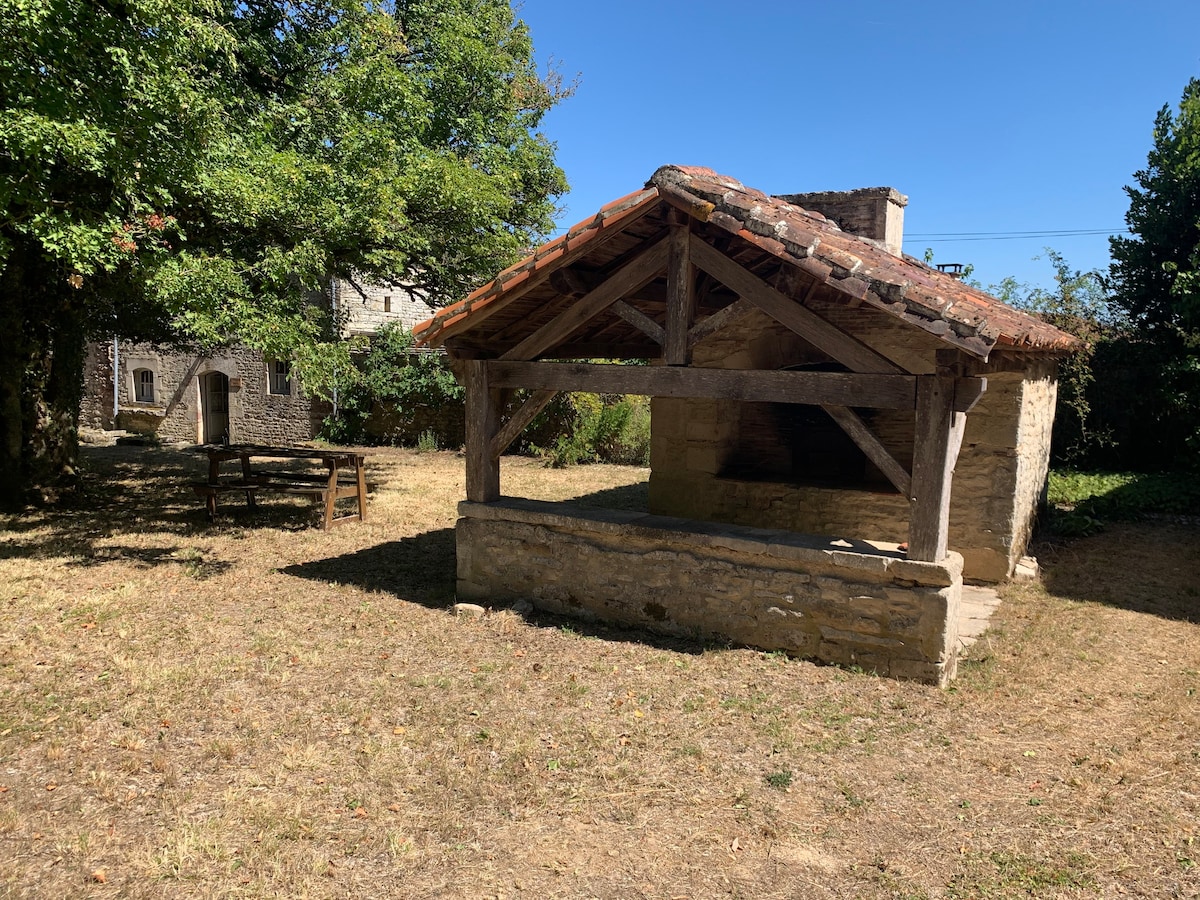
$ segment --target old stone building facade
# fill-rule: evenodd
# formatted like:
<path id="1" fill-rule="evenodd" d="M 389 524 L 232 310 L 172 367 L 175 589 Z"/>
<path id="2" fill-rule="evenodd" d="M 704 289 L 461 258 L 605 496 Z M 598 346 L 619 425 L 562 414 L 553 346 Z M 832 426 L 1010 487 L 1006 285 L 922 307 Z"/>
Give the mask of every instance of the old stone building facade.
<path id="1" fill-rule="evenodd" d="M 105 429 L 119 428 L 173 442 L 215 443 L 224 440 L 241 443 L 289 444 L 313 439 L 332 406 L 307 395 L 285 359 L 268 359 L 256 350 L 234 346 L 208 354 L 187 353 L 174 349 L 116 339 L 88 347 L 81 426 Z M 402 286 L 338 278 L 319 301 L 330 303 L 337 312 L 343 338 L 374 334 L 386 323 L 395 322 L 408 329 L 429 315 L 431 308 Z"/>

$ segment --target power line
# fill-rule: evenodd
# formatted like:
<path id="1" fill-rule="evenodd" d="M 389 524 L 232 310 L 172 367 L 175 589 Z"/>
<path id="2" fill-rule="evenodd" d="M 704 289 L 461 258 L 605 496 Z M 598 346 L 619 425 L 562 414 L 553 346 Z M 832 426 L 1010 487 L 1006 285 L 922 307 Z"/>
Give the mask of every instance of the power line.
<path id="1" fill-rule="evenodd" d="M 1065 230 L 1030 232 L 965 233 L 912 233 L 905 235 L 905 239 L 919 239 L 919 243 L 935 243 L 981 241 L 1048 239 L 1056 239 L 1081 236 L 1102 236 L 1125 235 L 1131 232 L 1127 229 L 1079 229 L 1075 230 Z M 942 234 L 946 236 L 936 236 Z"/>
<path id="2" fill-rule="evenodd" d="M 947 232 L 909 233 L 913 236 L 934 237 L 994 236 L 1035 236 L 1083 233 L 1109 234 L 1128 230 L 1123 228 L 1109 229 L 1089 229 L 1078 228 L 1055 230 L 1043 229 L 1024 231 L 985 232 Z"/>

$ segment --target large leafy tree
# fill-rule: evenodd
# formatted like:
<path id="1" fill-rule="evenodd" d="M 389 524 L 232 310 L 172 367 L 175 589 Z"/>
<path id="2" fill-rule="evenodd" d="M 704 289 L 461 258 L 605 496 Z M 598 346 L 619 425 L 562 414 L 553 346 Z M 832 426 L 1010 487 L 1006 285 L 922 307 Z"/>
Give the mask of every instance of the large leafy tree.
<path id="1" fill-rule="evenodd" d="M 564 91 L 534 64 L 529 34 L 502 0 L 0 0 L 0 477 L 0 502 L 18 503 L 29 487 L 52 482 L 73 471 L 85 341 L 104 335 L 215 345 L 233 338 L 316 369 L 337 351 L 319 308 L 307 301 L 330 275 L 350 273 L 406 280 L 435 302 L 458 295 L 548 231 L 564 179 L 537 124 Z"/>
<path id="2" fill-rule="evenodd" d="M 1200 80 L 1192 79 L 1185 88 L 1177 112 L 1165 105 L 1157 114 L 1146 167 L 1134 174 L 1136 184 L 1125 188 L 1131 202 L 1126 217 L 1131 236 L 1111 239 L 1113 261 L 1110 272 L 1115 302 L 1138 328 L 1138 342 L 1129 346 L 1145 385 L 1138 399 L 1149 430 L 1160 438 L 1154 454 L 1160 465 L 1195 464 L 1200 447 Z"/>
<path id="3" fill-rule="evenodd" d="M 1125 218 L 1131 235 L 1111 238 L 1113 262 L 1111 271 L 1116 301 L 1135 322 L 1154 330 L 1200 331 L 1200 80 L 1192 79 L 1185 88 L 1177 114 L 1167 105 L 1157 114 L 1146 167 L 1134 174 L 1136 184 L 1125 188 L 1131 204 Z"/>

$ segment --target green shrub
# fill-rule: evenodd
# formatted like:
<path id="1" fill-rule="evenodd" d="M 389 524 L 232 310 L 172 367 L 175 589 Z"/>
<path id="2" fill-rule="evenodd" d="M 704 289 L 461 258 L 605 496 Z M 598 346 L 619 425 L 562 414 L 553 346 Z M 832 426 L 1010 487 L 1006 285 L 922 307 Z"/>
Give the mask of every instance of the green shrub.
<path id="1" fill-rule="evenodd" d="M 364 443 L 374 441 L 422 446 L 422 441 L 441 447 L 459 446 L 463 443 L 462 424 L 465 413 L 464 391 L 458 383 L 444 354 L 415 351 L 411 333 L 390 322 L 373 335 L 368 352 L 356 356 L 356 371 L 353 377 L 345 379 L 339 394 L 338 413 L 325 421 L 321 436 L 336 443 Z"/>
<path id="2" fill-rule="evenodd" d="M 648 466 L 650 450 L 650 402 L 648 397 L 580 393 L 571 395 L 569 401 L 573 415 L 550 448 L 544 452 L 553 466 L 561 466 L 597 462 Z"/>

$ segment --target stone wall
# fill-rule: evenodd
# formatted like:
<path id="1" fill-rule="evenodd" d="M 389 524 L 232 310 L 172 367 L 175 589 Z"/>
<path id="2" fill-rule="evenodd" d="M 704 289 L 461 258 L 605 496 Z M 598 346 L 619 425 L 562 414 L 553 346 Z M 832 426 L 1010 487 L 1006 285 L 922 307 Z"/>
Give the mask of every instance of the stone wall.
<path id="1" fill-rule="evenodd" d="M 885 675 L 944 685 L 956 672 L 962 560 L 955 554 L 938 564 L 908 561 L 893 545 L 844 542 L 775 530 L 712 525 L 630 511 L 588 509 L 537 501 L 505 499 L 494 503 L 460 503 L 457 537 L 459 599 L 489 604 L 524 599 L 549 612 L 619 623 L 697 639 L 715 638 L 826 662 L 856 666 Z"/>
<path id="2" fill-rule="evenodd" d="M 903 220 L 908 198 L 893 188 L 878 187 L 841 191 L 833 191 L 780 195 L 780 199 L 807 210 L 820 213 L 837 224 L 845 232 L 878 241 L 893 255 L 900 256 L 903 242 Z"/>
<path id="3" fill-rule="evenodd" d="M 907 541 L 909 504 L 870 463 L 866 464 L 860 483 L 852 487 L 813 484 L 828 472 L 794 472 L 788 450 L 773 433 L 763 431 L 762 403 L 660 399 L 652 402 L 650 510 L 658 514 L 879 541 Z M 995 583 L 1008 577 L 1026 549 L 1048 465 L 1056 389 L 1056 363 L 1043 357 L 1028 357 L 1024 370 L 989 372 L 987 390 L 969 415 L 953 482 L 949 544 L 963 556 L 965 578 Z M 695 347 L 695 364 L 708 367 L 773 369 L 820 362 L 826 358 L 796 335 L 754 311 L 732 326 Z M 934 371 L 934 354 L 941 344 L 933 337 L 889 321 L 878 311 L 824 305 L 819 298 L 810 302 L 823 316 L 912 372 L 924 374 Z M 911 411 L 878 411 L 869 426 L 901 466 L 911 466 L 914 426 Z"/>
<path id="4" fill-rule="evenodd" d="M 267 362 L 259 352 L 243 348 L 226 350 L 209 356 L 184 353 L 147 344 L 121 343 L 118 364 L 118 388 L 120 411 L 116 421 L 117 427 L 140 433 L 152 434 L 167 442 L 203 442 L 217 437 L 203 434 L 199 379 L 209 372 L 221 372 L 229 378 L 229 437 L 231 441 L 283 445 L 309 440 L 317 434 L 328 406 L 306 397 L 296 379 L 292 380 L 290 394 L 270 394 Z M 99 409 L 107 393 L 111 422 L 111 349 L 106 356 L 103 345 L 93 345 L 84 382 L 89 395 L 95 385 L 99 399 L 86 401 Z M 133 373 L 140 368 L 154 372 L 155 394 L 153 402 L 137 402 Z M 100 392 L 101 374 L 107 374 L 107 383 Z"/>
<path id="5" fill-rule="evenodd" d="M 89 344 L 86 349 L 84 365 L 84 383 L 80 414 L 80 425 L 87 428 L 110 429 L 114 426 L 113 405 L 113 342 L 109 341 L 102 343 L 98 342 Z"/>
<path id="6" fill-rule="evenodd" d="M 408 288 L 401 285 L 381 284 L 355 279 L 339 279 L 333 282 L 333 290 L 337 306 L 342 318 L 343 336 L 375 334 L 384 324 L 395 322 L 409 330 L 415 325 L 429 318 L 435 310 L 412 295 Z"/>

